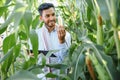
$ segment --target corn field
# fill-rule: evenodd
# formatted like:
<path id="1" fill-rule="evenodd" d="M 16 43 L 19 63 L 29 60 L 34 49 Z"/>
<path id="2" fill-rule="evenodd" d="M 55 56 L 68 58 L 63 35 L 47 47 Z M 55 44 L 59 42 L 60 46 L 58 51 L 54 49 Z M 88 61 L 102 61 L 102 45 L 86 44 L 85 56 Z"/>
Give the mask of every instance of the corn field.
<path id="1" fill-rule="evenodd" d="M 120 78 L 120 0 L 56 0 L 55 11 L 56 9 L 56 16 L 61 15 L 63 19 L 63 23 L 67 31 L 71 33 L 72 39 L 72 43 L 68 51 L 68 54 L 62 64 L 46 64 L 45 56 L 43 56 L 41 65 L 35 64 L 37 63 L 38 53 L 38 42 L 37 44 L 38 38 L 35 29 L 38 28 L 42 27 L 43 23 L 39 21 L 39 14 L 37 10 L 38 6 L 42 3 L 46 1 L 44 0 L 39 0 L 41 1 L 35 0 L 0 0 L 0 80 L 41 80 L 35 76 L 37 75 L 35 74 L 41 73 L 43 68 L 46 66 L 48 67 L 55 68 L 60 70 L 60 75 L 49 73 L 44 76 L 51 78 L 58 78 L 61 80 L 119 80 Z M 30 57 L 27 53 L 26 49 L 30 48 L 29 47 L 28 42 L 29 37 L 32 42 L 34 57 Z M 67 69 L 69 69 L 67 73 L 67 74 L 63 72 Z"/>

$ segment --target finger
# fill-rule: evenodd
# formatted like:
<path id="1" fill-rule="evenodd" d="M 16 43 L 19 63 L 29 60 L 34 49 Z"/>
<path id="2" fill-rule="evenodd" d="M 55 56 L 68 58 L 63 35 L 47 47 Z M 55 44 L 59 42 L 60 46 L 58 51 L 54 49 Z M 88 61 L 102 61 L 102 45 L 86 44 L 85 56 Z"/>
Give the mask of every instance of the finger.
<path id="1" fill-rule="evenodd" d="M 66 32 L 64 27 L 59 27 L 57 31 L 59 31 L 57 32 L 62 35 L 59 36 L 64 35 L 65 35 L 65 31 Z"/>
<path id="2" fill-rule="evenodd" d="M 61 34 L 65 34 L 65 29 L 62 27 L 61 26 L 60 32 Z"/>
<path id="3" fill-rule="evenodd" d="M 64 33 L 63 32 L 59 30 L 58 33 L 58 37 L 61 39 L 63 37 Z"/>
<path id="4" fill-rule="evenodd" d="M 58 37 L 62 36 L 61 35 L 61 34 L 60 30 L 57 31 Z"/>
<path id="5" fill-rule="evenodd" d="M 65 35 L 65 31 L 60 31 L 60 37 L 64 37 Z"/>
<path id="6" fill-rule="evenodd" d="M 62 28 L 59 28 L 59 34 L 62 34 L 63 30 Z"/>
<path id="7" fill-rule="evenodd" d="M 63 31 L 66 29 L 62 26 L 60 26 L 58 30 Z"/>
<path id="8" fill-rule="evenodd" d="M 60 25 L 59 24 L 60 29 L 62 26 L 64 29 L 64 26 Z"/>

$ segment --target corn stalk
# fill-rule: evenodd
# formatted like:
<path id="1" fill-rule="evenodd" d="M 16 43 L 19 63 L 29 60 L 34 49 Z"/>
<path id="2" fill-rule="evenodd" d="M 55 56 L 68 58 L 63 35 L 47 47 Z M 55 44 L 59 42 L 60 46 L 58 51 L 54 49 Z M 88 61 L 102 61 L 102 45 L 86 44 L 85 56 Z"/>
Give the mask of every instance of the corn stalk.
<path id="1" fill-rule="evenodd" d="M 116 6 L 117 1 L 115 0 L 109 0 L 111 1 L 106 0 L 106 1 L 110 15 L 112 27 L 113 27 L 114 37 L 115 42 L 116 46 L 117 53 L 118 59 L 118 69 L 120 72 L 120 42 L 118 34 L 118 29 L 117 16 L 118 18 L 117 9 L 117 4 Z"/>

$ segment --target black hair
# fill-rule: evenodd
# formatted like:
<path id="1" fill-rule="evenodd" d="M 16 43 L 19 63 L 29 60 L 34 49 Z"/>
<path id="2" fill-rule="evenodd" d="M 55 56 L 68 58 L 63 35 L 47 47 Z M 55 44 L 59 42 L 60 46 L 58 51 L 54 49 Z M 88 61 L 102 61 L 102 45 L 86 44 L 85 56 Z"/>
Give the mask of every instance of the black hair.
<path id="1" fill-rule="evenodd" d="M 52 7 L 54 8 L 54 5 L 51 3 L 45 3 L 41 4 L 38 8 L 38 11 L 41 16 L 42 16 L 42 11 L 46 9 L 48 9 Z"/>

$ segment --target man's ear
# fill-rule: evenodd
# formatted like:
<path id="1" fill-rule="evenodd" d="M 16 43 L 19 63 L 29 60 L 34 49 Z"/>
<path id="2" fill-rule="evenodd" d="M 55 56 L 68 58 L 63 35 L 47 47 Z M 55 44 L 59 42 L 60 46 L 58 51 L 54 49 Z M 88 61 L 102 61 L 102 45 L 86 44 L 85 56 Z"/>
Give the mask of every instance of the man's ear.
<path id="1" fill-rule="evenodd" d="M 41 22 L 42 20 L 43 22 L 42 16 L 39 17 Z"/>

